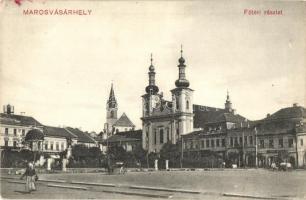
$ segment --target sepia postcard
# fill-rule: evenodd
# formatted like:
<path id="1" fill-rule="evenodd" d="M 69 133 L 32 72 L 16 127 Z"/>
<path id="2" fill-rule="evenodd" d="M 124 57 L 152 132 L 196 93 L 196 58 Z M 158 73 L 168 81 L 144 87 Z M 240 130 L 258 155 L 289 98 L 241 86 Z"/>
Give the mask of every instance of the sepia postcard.
<path id="1" fill-rule="evenodd" d="M 306 1 L 254 0 L 250 1 L 236 0 L 155 0 L 0 0 L 0 194 L 2 199 L 216 199 L 224 200 L 238 199 L 306 199 Z"/>

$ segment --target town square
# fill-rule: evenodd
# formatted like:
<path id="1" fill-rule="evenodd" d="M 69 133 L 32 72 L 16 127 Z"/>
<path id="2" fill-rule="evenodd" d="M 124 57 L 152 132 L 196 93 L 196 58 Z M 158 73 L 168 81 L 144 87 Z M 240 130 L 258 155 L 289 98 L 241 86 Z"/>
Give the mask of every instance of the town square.
<path id="1" fill-rule="evenodd" d="M 4 199 L 229 199 L 306 199 L 306 129 L 305 38 L 306 32 L 304 19 L 306 15 L 305 2 L 223 1 L 52 1 L 5 0 L 0 2 L 0 159 L 0 196 Z"/>

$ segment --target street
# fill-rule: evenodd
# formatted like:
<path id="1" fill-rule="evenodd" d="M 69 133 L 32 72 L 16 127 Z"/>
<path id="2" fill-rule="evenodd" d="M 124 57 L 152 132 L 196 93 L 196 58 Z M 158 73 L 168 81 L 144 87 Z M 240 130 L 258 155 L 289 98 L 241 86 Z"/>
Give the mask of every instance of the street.
<path id="1" fill-rule="evenodd" d="M 34 198 L 39 199 L 57 198 L 99 199 L 133 199 L 156 198 L 190 199 L 247 199 L 256 197 L 260 198 L 275 199 L 302 199 L 306 198 L 306 171 L 293 171 L 289 172 L 271 171 L 260 169 L 250 169 L 246 170 L 238 169 L 237 170 L 199 171 L 170 171 L 148 172 L 130 172 L 124 175 L 108 175 L 96 173 L 64 174 L 39 174 L 40 180 L 47 180 L 38 182 L 38 190 L 31 194 L 24 194 L 24 184 L 18 182 L 25 182 L 15 179 L 7 179 L 4 177 L 16 177 L 3 174 L 1 180 L 1 197 L 18 199 L 23 198 Z M 53 185 L 62 185 L 70 187 L 83 187 L 87 190 L 68 188 L 49 187 Z M 105 184 L 104 186 L 94 185 L 86 185 L 86 183 Z M 56 180 L 61 182 L 47 182 Z M 79 184 L 71 184 L 74 182 Z"/>

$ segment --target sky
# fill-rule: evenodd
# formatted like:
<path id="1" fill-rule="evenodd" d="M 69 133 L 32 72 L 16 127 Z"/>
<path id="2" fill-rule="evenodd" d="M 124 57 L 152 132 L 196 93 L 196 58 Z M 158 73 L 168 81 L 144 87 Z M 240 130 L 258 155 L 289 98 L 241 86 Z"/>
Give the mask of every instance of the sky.
<path id="1" fill-rule="evenodd" d="M 45 125 L 78 127 L 85 131 L 102 131 L 106 118 L 106 105 L 112 81 L 119 107 L 118 116 L 125 112 L 134 123 L 137 129 L 141 129 L 142 101 L 141 97 L 145 92 L 145 88 L 148 84 L 148 68 L 150 64 L 150 54 L 153 53 L 153 62 L 156 72 L 156 83 L 166 99 L 170 100 L 170 90 L 175 87 L 174 83 L 178 76 L 178 60 L 180 56 L 180 46 L 183 45 L 183 56 L 186 61 L 186 76 L 190 83 L 190 88 L 194 89 L 194 104 L 223 108 L 228 90 L 234 107 L 238 113 L 251 120 L 263 119 L 267 113 L 273 113 L 282 108 L 292 106 L 293 102 L 305 107 L 306 91 L 305 77 L 306 73 L 306 40 L 306 6 L 305 2 L 255 1 L 96 1 L 57 1 L 39 0 L 25 1 L 19 6 L 12 1 L 2 0 L 0 4 L 0 105 L 10 104 L 15 106 L 15 115 L 23 111 L 27 115 L 32 116 Z M 22 15 L 25 9 L 77 9 L 92 10 L 91 15 L 79 16 Z M 244 15 L 244 9 L 255 10 L 282 10 L 283 15 L 278 16 L 254 15 Z"/>

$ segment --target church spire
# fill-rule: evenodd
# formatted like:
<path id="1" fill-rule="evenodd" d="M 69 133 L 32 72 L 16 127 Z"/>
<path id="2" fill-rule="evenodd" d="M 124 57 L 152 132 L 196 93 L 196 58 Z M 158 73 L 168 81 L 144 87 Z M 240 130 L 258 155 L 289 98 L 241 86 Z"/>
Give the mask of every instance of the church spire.
<path id="1" fill-rule="evenodd" d="M 147 95 L 148 94 L 157 94 L 159 90 L 157 86 L 155 84 L 155 69 L 153 65 L 153 63 L 152 52 L 151 55 L 150 61 L 151 63 L 149 67 L 149 74 L 148 72 L 149 78 L 149 84 L 146 88 Z"/>
<path id="2" fill-rule="evenodd" d="M 117 102 L 115 96 L 113 87 L 113 83 L 112 82 L 111 87 L 109 98 L 107 102 L 109 107 L 109 108 L 113 108 L 117 107 Z"/>
<path id="3" fill-rule="evenodd" d="M 225 104 L 225 110 L 228 112 L 232 112 L 233 108 L 232 110 L 232 104 L 230 100 L 229 92 L 227 89 L 227 96 Z"/>
<path id="4" fill-rule="evenodd" d="M 185 63 L 185 59 L 183 57 L 183 53 L 182 44 L 181 47 L 181 56 L 178 61 L 179 61 L 179 66 L 178 64 L 179 72 L 179 78 L 175 83 L 176 87 L 181 87 L 188 88 L 190 84 L 188 80 L 186 78 L 185 71 L 186 65 L 183 63 Z"/>

